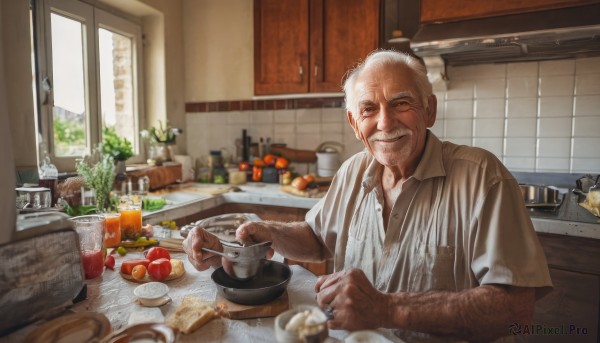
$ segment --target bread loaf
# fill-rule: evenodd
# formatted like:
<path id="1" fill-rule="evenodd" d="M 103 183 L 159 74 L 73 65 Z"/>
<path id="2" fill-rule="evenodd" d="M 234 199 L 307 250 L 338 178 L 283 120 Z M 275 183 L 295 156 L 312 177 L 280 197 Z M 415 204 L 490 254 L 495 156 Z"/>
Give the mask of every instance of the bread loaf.
<path id="1" fill-rule="evenodd" d="M 184 334 L 188 334 L 193 332 L 217 316 L 211 302 L 206 301 L 201 298 L 193 296 L 186 296 L 174 313 L 167 318 L 166 324 L 174 329 L 178 330 Z"/>

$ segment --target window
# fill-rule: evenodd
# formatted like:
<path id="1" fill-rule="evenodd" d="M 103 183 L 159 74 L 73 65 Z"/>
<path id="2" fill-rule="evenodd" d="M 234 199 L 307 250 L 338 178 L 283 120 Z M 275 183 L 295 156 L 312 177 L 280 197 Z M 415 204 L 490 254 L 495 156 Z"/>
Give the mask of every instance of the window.
<path id="1" fill-rule="evenodd" d="M 59 170 L 71 171 L 75 169 L 75 159 L 89 153 L 101 142 L 103 129 L 112 126 L 120 136 L 125 137 L 132 142 L 136 156 L 130 159 L 135 162 L 142 160 L 138 131 L 143 121 L 141 102 L 141 28 L 138 24 L 81 1 L 73 0 L 36 0 L 36 53 L 38 64 L 38 92 L 40 107 L 39 126 L 42 142 Z"/>

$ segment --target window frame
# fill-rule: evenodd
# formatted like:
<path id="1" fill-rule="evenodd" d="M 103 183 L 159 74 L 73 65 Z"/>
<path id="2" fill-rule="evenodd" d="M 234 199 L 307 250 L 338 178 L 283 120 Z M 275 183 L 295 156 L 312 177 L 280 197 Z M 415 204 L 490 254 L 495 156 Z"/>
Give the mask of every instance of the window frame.
<path id="1" fill-rule="evenodd" d="M 84 25 L 84 75 L 86 123 L 86 143 L 89 154 L 102 140 L 102 125 L 100 84 L 99 47 L 98 30 L 102 28 L 131 38 L 133 46 L 133 104 L 135 139 L 133 143 L 134 155 L 126 161 L 132 163 L 140 163 L 145 160 L 144 151 L 139 133 L 141 127 L 145 127 L 145 116 L 143 96 L 143 78 L 142 29 L 140 24 L 86 2 L 75 0 L 34 0 L 34 14 L 35 18 L 34 29 L 36 33 L 35 44 L 36 75 L 38 114 L 37 130 L 38 134 L 37 140 L 38 146 L 45 146 L 52 161 L 60 171 L 74 171 L 76 160 L 82 156 L 56 156 L 54 149 L 53 122 L 53 110 L 54 100 L 52 88 L 53 83 L 51 14 L 55 13 L 80 22 Z M 42 157 L 38 151 L 38 160 Z"/>

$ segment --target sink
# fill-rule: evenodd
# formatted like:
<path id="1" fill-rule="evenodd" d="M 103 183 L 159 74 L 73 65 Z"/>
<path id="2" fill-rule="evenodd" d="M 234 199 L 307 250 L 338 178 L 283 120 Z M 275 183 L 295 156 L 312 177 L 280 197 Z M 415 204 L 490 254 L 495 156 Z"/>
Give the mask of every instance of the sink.
<path id="1" fill-rule="evenodd" d="M 562 201 L 562 196 L 559 190 L 555 188 L 547 186 L 521 184 L 520 187 L 524 202 L 527 207 L 559 207 Z"/>
<path id="2" fill-rule="evenodd" d="M 169 202 L 171 202 L 175 204 L 178 204 L 197 200 L 204 199 L 210 197 L 207 195 L 194 193 L 182 192 L 173 192 L 171 193 L 161 194 L 162 197 Z"/>

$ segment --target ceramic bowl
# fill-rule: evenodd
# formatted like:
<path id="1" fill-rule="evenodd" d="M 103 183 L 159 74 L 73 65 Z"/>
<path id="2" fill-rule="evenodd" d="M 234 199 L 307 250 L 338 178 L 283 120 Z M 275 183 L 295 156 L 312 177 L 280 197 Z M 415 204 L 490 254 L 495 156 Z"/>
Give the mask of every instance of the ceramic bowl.
<path id="1" fill-rule="evenodd" d="M 328 338 L 327 317 L 317 306 L 307 305 L 299 305 L 278 315 L 275 320 L 275 333 L 277 342 L 282 343 L 311 342 L 323 342 Z M 298 314 L 305 311 L 309 311 L 313 314 L 313 318 L 318 322 L 317 325 L 303 326 L 308 329 L 305 334 L 301 336 L 299 333 L 285 329 L 292 318 Z"/>
<path id="2" fill-rule="evenodd" d="M 134 294 L 138 299 L 142 305 L 150 307 L 154 307 L 163 305 L 170 300 L 168 293 L 169 289 L 167 285 L 163 283 L 159 282 L 149 282 L 143 284 L 139 286 L 134 289 Z"/>

